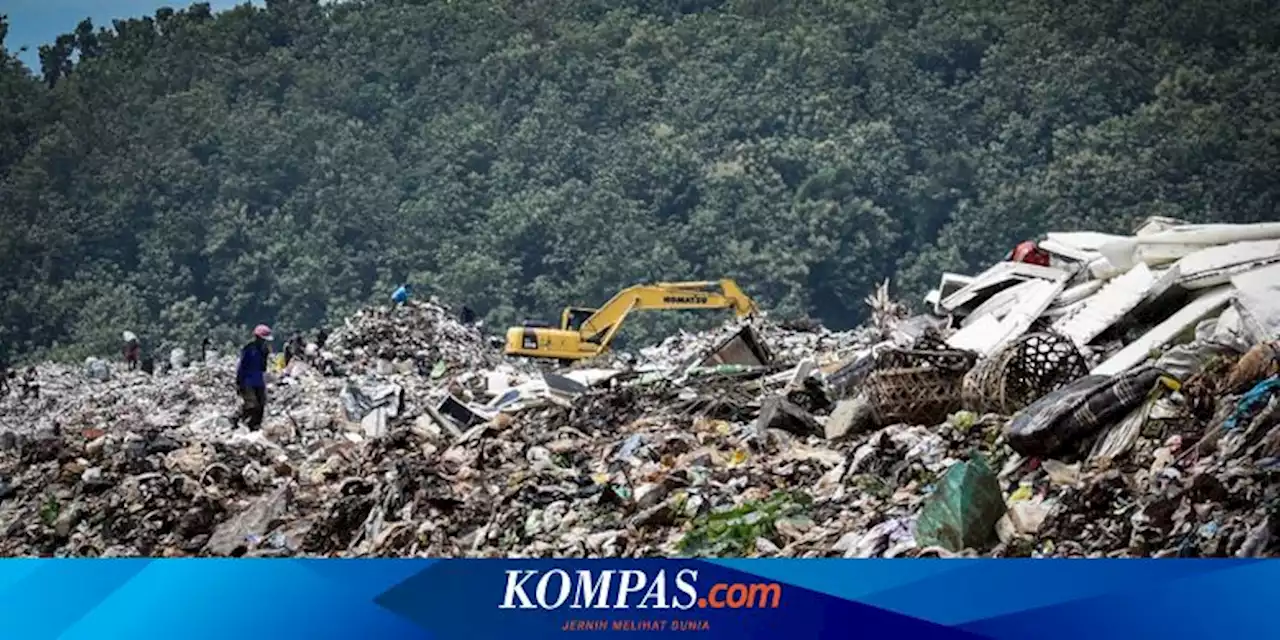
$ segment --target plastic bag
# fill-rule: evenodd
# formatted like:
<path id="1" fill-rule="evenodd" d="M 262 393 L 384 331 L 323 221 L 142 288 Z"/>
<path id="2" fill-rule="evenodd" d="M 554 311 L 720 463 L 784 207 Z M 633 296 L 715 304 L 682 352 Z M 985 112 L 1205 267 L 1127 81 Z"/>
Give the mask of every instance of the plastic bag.
<path id="1" fill-rule="evenodd" d="M 1005 514 L 1005 502 L 995 475 L 980 455 L 975 455 L 970 461 L 954 464 L 942 478 L 936 491 L 925 500 L 916 524 L 916 540 L 922 546 L 937 546 L 957 552 L 967 548 L 980 549 L 994 536 L 996 522 Z"/>

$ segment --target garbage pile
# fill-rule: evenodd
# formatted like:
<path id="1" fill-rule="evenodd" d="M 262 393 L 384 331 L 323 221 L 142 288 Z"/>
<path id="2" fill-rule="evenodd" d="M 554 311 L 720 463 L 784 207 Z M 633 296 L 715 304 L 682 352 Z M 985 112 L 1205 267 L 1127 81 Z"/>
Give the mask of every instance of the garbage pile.
<path id="1" fill-rule="evenodd" d="M 1275 493 L 1267 488 L 1276 464 L 1272 442 L 1280 439 L 1276 397 L 1280 311 L 1280 224 L 1194 225 L 1167 218 L 1151 218 L 1127 237 L 1088 232 L 1050 233 L 1041 241 L 1023 243 L 1003 262 L 972 278 L 948 273 L 928 299 L 935 314 L 953 320 L 944 347 L 976 353 L 979 359 L 960 379 L 961 393 L 941 392 L 957 408 L 1010 415 L 1002 435 L 1011 455 L 1000 474 L 1007 503 L 1003 516 L 990 509 L 1002 542 L 1022 545 L 1021 552 L 1048 555 L 1264 555 L 1273 539 Z M 989 496 L 989 482 L 970 487 Z"/>
<path id="2" fill-rule="evenodd" d="M 432 301 L 359 312 L 324 347 L 336 370 L 304 361 L 272 375 L 267 418 L 260 433 L 235 426 L 234 357 L 151 376 L 92 362 L 81 368 L 44 365 L 39 399 L 0 398 L 0 552 L 5 555 L 422 556 L 777 556 L 808 557 L 1031 556 L 1260 556 L 1275 552 L 1280 468 L 1280 297 L 1280 225 L 1189 225 L 1153 218 L 1130 237 L 1051 233 L 976 277 L 945 274 L 924 315 L 908 317 L 883 287 L 868 298 L 876 318 L 863 329 L 837 333 L 811 323 L 732 322 L 713 332 L 681 334 L 633 354 L 614 354 L 559 369 L 506 359 L 484 335 Z"/>
<path id="3" fill-rule="evenodd" d="M 500 352 L 493 349 L 477 326 L 459 322 L 454 314 L 436 301 L 410 300 L 402 306 L 364 309 L 347 319 L 327 340 L 325 349 L 342 361 L 379 359 L 404 369 L 405 363 L 445 362 L 453 366 L 476 369 L 494 365 L 500 358 Z"/>

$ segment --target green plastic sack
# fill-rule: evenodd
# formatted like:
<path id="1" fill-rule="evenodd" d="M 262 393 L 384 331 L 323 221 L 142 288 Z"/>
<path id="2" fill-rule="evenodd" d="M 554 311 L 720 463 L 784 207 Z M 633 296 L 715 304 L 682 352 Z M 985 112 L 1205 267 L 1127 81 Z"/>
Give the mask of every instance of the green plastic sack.
<path id="1" fill-rule="evenodd" d="M 971 460 L 953 465 L 942 478 L 936 491 L 926 499 L 917 520 L 916 541 L 921 547 L 938 546 L 957 553 L 968 548 L 982 549 L 993 536 L 996 524 L 1005 511 L 1005 502 L 995 475 L 980 456 L 975 454 Z"/>

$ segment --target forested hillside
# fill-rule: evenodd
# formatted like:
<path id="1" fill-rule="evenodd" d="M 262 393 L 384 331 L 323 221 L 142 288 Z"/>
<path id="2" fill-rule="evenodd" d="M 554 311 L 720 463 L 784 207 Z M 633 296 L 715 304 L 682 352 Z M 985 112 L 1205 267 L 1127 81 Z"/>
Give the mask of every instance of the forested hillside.
<path id="1" fill-rule="evenodd" d="M 1280 161 L 1280 14 L 1268 0 L 379 0 L 334 4 L 280 0 L 215 15 L 203 4 L 103 27 L 86 23 L 41 50 L 42 69 L 29 71 L 4 51 L 0 80 L 0 356 L 73 355 L 114 349 L 122 328 L 154 341 L 190 344 L 207 331 L 225 337 L 249 323 L 306 328 L 387 294 L 402 279 L 483 313 L 492 324 L 552 315 L 566 302 L 600 302 L 622 286 L 644 280 L 734 277 L 775 314 L 811 315 L 837 327 L 856 322 L 873 283 L 892 275 L 896 290 L 922 294 L 942 269 L 971 270 L 997 257 L 1020 239 L 1057 227 L 1124 231 L 1145 215 L 1242 222 L 1275 219 Z"/>

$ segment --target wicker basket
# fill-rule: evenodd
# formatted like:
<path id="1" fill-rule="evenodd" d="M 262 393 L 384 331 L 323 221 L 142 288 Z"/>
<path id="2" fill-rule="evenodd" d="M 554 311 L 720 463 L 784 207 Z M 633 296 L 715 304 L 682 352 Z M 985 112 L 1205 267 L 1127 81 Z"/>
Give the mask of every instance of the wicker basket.
<path id="1" fill-rule="evenodd" d="M 866 388 L 876 422 L 881 425 L 887 425 L 900 423 L 934 425 L 945 421 L 948 415 L 962 407 L 963 372 L 926 366 L 920 367 L 888 369 L 875 372 L 867 378 Z"/>
<path id="2" fill-rule="evenodd" d="M 1062 387 L 1088 374 L 1087 362 L 1070 339 L 1055 333 L 1043 332 L 1026 335 L 979 362 L 964 379 L 963 403 L 966 408 L 979 413 L 991 412 L 1009 415 L 1029 405 L 1037 399 Z"/>

